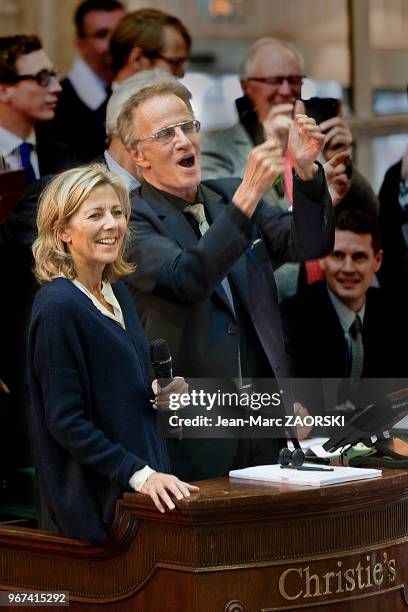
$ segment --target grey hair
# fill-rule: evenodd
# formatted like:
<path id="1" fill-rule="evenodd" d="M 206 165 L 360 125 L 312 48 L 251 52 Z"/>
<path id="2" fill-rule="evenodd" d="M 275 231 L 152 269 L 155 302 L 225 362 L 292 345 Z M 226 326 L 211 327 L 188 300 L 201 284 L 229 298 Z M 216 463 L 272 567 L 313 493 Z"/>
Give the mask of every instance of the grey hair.
<path id="1" fill-rule="evenodd" d="M 264 37 L 256 41 L 251 45 L 242 59 L 239 68 L 239 75 L 241 80 L 245 80 L 251 73 L 253 66 L 253 61 L 258 49 L 268 45 L 281 47 L 291 51 L 299 63 L 302 72 L 304 72 L 304 58 L 295 46 L 285 41 L 271 37 Z"/>
<path id="2" fill-rule="evenodd" d="M 106 133 L 109 141 L 114 137 L 119 136 L 118 131 L 118 118 L 124 105 L 131 96 L 137 93 L 141 90 L 151 85 L 173 83 L 177 82 L 177 79 L 165 71 L 156 68 L 156 69 L 142 71 L 128 78 L 119 85 L 113 92 L 108 103 L 106 113 Z"/>
<path id="3" fill-rule="evenodd" d="M 168 95 L 174 95 L 180 98 L 185 104 L 189 111 L 193 114 L 191 103 L 191 92 L 175 78 L 175 82 L 160 83 L 148 86 L 134 94 L 126 101 L 119 116 L 117 125 L 119 137 L 127 150 L 134 149 L 137 145 L 137 136 L 135 131 L 135 127 L 133 119 L 133 111 L 140 105 L 150 99 L 157 97 L 162 97 Z"/>

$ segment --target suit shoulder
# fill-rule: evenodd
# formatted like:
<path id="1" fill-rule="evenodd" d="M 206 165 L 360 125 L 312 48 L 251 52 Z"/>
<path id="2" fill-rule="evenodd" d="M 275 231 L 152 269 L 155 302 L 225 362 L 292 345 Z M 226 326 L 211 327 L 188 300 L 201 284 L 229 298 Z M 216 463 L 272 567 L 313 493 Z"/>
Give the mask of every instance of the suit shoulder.
<path id="1" fill-rule="evenodd" d="M 316 312 L 316 306 L 324 307 L 327 303 L 328 296 L 326 286 L 324 282 L 316 282 L 311 285 L 299 293 L 283 300 L 280 305 L 283 315 L 300 317 L 307 312 Z"/>
<path id="2" fill-rule="evenodd" d="M 208 179 L 202 181 L 202 185 L 216 193 L 220 195 L 225 199 L 230 202 L 236 190 L 242 182 L 242 179 L 237 177 L 226 177 L 228 178 Z"/>

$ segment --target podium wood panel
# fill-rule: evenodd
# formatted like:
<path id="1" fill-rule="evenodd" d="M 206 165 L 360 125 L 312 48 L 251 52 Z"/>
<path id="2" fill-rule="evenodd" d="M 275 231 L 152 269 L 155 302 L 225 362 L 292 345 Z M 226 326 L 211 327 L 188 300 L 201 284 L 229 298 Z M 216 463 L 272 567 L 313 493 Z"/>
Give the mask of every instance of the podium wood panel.
<path id="1" fill-rule="evenodd" d="M 128 493 L 118 504 L 110 543 L 105 546 L 98 546 L 34 530 L 0 526 L 0 590 L 70 591 L 70 611 L 92 611 L 255 612 L 292 610 L 347 612 L 401 611 L 408 609 L 405 588 L 408 577 L 408 470 L 385 470 L 382 478 L 316 488 L 239 480 L 217 479 L 200 482 L 200 494 L 176 503 L 176 510 L 162 515 L 156 511 L 148 497 Z"/>

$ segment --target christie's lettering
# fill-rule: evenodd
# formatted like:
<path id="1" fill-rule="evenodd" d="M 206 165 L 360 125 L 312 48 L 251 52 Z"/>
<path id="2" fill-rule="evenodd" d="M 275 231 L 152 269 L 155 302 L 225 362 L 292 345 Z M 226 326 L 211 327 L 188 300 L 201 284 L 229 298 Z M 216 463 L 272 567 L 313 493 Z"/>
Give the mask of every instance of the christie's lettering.
<path id="1" fill-rule="evenodd" d="M 289 568 L 282 573 L 279 579 L 279 592 L 284 599 L 290 601 L 301 599 L 316 598 L 329 595 L 334 595 L 371 588 L 394 583 L 396 579 L 396 568 L 395 559 L 388 560 L 387 552 L 382 552 L 382 561 L 376 562 L 369 555 L 365 556 L 367 563 L 360 562 L 354 567 L 346 567 L 342 561 L 337 561 L 334 569 L 322 575 L 312 572 L 309 566 L 302 568 Z"/>

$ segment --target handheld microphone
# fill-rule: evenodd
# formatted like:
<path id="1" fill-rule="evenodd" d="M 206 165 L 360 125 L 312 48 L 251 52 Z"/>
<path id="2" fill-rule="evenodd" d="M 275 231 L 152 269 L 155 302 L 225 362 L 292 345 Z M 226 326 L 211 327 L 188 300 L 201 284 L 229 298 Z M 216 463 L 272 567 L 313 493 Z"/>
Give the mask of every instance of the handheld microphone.
<path id="1" fill-rule="evenodd" d="M 167 342 L 163 339 L 156 339 L 150 343 L 150 358 L 155 377 L 159 383 L 160 387 L 164 387 L 173 381 L 172 364 L 172 360 Z M 182 437 L 182 425 L 170 426 L 168 420 L 168 413 L 159 410 L 159 423 L 162 416 L 162 431 L 166 438 L 174 438 L 179 441 Z"/>
<path id="2" fill-rule="evenodd" d="M 156 339 L 150 343 L 150 358 L 155 377 L 158 381 L 161 388 L 167 385 L 173 380 L 172 365 L 172 360 L 168 346 L 166 341 L 162 339 Z"/>

